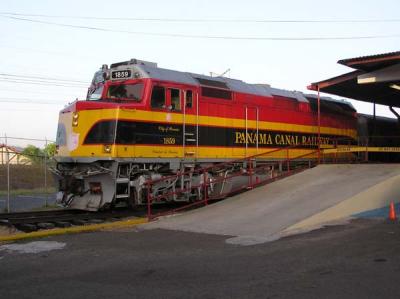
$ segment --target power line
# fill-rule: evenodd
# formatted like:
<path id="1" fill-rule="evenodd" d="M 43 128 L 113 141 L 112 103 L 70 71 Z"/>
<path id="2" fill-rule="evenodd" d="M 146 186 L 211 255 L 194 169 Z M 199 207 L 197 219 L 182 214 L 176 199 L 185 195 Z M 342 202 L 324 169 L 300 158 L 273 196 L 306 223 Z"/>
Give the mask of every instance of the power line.
<path id="1" fill-rule="evenodd" d="M 18 50 L 34 52 L 47 54 L 66 57 L 71 57 L 71 56 L 82 59 L 92 59 L 93 57 L 94 56 L 89 56 L 72 53 L 61 52 L 42 50 L 30 48 L 19 47 L 4 45 L 0 45 L 0 47 L 10 49 L 14 49 Z"/>
<path id="2" fill-rule="evenodd" d="M 23 82 L 30 83 L 28 82 L 38 83 L 59 84 L 77 87 L 87 87 L 88 85 L 89 84 L 77 83 L 73 82 L 59 81 L 55 79 L 27 79 L 30 77 L 9 76 L 2 74 L 0 74 L 0 80 L 14 80 L 19 82 Z"/>
<path id="3" fill-rule="evenodd" d="M 84 85 L 69 83 L 54 81 L 40 80 L 26 79 L 12 78 L 8 77 L 4 77 L 0 76 L 0 80 L 12 80 L 13 82 L 26 83 L 26 84 L 33 83 L 39 83 L 57 86 L 61 86 L 80 87 L 85 88 L 89 85 Z M 58 85 L 61 84 L 63 85 Z"/>
<path id="4" fill-rule="evenodd" d="M 0 14 L 4 15 L 26 17 L 56 18 L 70 19 L 89 20 L 121 21 L 135 21 L 158 22 L 173 22 L 196 23 L 266 23 L 389 23 L 400 22 L 400 19 L 348 19 L 336 20 L 322 19 L 318 20 L 310 19 L 249 19 L 206 19 L 192 18 L 188 19 L 180 18 L 154 18 L 132 17 L 105 17 L 83 16 L 59 15 L 35 14 L 27 14 L 11 12 L 0 12 Z"/>
<path id="5" fill-rule="evenodd" d="M 1 108 L 0 113 L 3 112 L 9 111 L 10 112 L 24 112 L 39 111 L 44 111 L 41 109 L 10 109 L 6 108 L 8 109 L 2 109 Z"/>
<path id="6" fill-rule="evenodd" d="M 5 83 L 10 83 L 25 84 L 34 85 L 51 86 L 64 87 L 73 88 L 77 88 L 81 89 L 85 88 L 84 86 L 80 86 L 66 85 L 55 83 L 48 82 L 48 83 L 39 82 L 35 82 L 21 81 L 13 80 L 5 78 L 0 78 L 0 82 Z"/>
<path id="7" fill-rule="evenodd" d="M 45 80 L 58 81 L 63 81 L 67 82 L 80 83 L 87 84 L 89 83 L 85 81 L 66 79 L 64 79 L 52 77 L 45 77 L 33 75 L 21 75 L 6 73 L 0 73 L 0 76 L 5 76 L 21 78 L 41 79 Z"/>
<path id="8" fill-rule="evenodd" d="M 31 141 L 44 141 L 55 142 L 55 141 L 47 139 L 30 138 L 16 137 L 4 136 L 3 138 L 0 134 L 0 139 L 7 139 L 5 138 L 10 139 L 20 140 Z"/>
<path id="9" fill-rule="evenodd" d="M 147 32 L 135 31 L 117 30 L 98 27 L 86 26 L 52 22 L 9 16 L 0 14 L 0 17 L 21 21 L 22 21 L 69 28 L 82 29 L 103 32 L 121 33 L 128 34 L 150 36 L 182 38 L 212 39 L 215 40 L 236 40 L 259 41 L 318 41 L 341 40 L 356 40 L 371 39 L 394 38 L 400 37 L 400 34 L 378 35 L 356 36 L 346 36 L 324 37 L 269 37 L 225 36 L 198 35 L 167 33 L 161 33 Z"/>
<path id="10" fill-rule="evenodd" d="M 67 101 L 63 102 L 64 103 L 59 102 L 49 101 L 43 101 L 34 99 L 22 98 L 13 98 L 6 97 L 4 98 L 0 98 L 0 103 L 8 103 L 27 104 L 34 104 L 53 105 L 63 105 L 67 104 Z"/>
<path id="11" fill-rule="evenodd" d="M 78 87 L 86 87 L 89 85 L 87 84 L 62 82 L 56 81 L 45 80 L 31 79 L 27 79 L 2 76 L 0 74 L 0 80 L 12 80 L 17 82 L 26 83 L 39 83 L 48 84 L 52 85 L 61 84 L 65 86 Z"/>
<path id="12" fill-rule="evenodd" d="M 31 94 L 38 94 L 49 95 L 53 95 L 54 97 L 54 92 L 42 92 L 38 91 L 24 90 L 19 89 L 5 88 L 4 89 L 2 86 L 1 91 L 8 91 L 20 93 Z M 73 97 L 75 96 L 71 94 L 61 93 L 57 92 L 58 97 L 59 96 L 61 95 L 67 97 Z"/>

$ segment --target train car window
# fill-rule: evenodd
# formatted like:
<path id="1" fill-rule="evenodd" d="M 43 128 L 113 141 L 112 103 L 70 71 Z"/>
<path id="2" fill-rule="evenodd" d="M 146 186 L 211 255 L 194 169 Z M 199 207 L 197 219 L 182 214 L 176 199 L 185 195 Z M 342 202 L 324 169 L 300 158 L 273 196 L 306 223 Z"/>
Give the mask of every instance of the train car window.
<path id="1" fill-rule="evenodd" d="M 180 97 L 180 90 L 178 89 L 170 89 L 171 101 L 172 110 L 181 110 Z"/>
<path id="2" fill-rule="evenodd" d="M 134 144 L 135 142 L 136 127 L 134 123 L 126 121 L 120 121 L 117 126 L 117 130 L 116 143 L 125 144 Z"/>
<path id="3" fill-rule="evenodd" d="M 115 126 L 115 121 L 111 121 L 105 120 L 106 121 L 101 121 L 95 124 L 90 130 L 87 135 L 85 139 L 84 144 L 95 144 L 112 143 L 114 142 Z"/>
<path id="4" fill-rule="evenodd" d="M 143 89 L 143 83 L 139 83 L 135 84 L 125 84 L 113 85 L 109 86 L 108 93 L 108 98 L 115 99 L 124 99 L 136 101 L 141 101 Z"/>
<path id="5" fill-rule="evenodd" d="M 165 92 L 165 88 L 161 86 L 154 86 L 152 91 L 151 100 L 151 107 L 156 108 L 162 109 L 166 107 L 166 101 Z"/>
<path id="6" fill-rule="evenodd" d="M 229 88 L 225 82 L 223 82 L 215 80 L 206 79 L 202 78 L 194 77 L 201 85 L 211 87 L 215 87 L 225 89 L 229 89 Z"/>
<path id="7" fill-rule="evenodd" d="M 219 89 L 207 87 L 201 87 L 202 96 L 206 97 L 224 99 L 231 100 L 232 98 L 232 92 L 229 90 Z"/>
<path id="8" fill-rule="evenodd" d="M 193 92 L 191 90 L 187 90 L 186 95 L 186 108 L 192 108 L 193 104 Z"/>

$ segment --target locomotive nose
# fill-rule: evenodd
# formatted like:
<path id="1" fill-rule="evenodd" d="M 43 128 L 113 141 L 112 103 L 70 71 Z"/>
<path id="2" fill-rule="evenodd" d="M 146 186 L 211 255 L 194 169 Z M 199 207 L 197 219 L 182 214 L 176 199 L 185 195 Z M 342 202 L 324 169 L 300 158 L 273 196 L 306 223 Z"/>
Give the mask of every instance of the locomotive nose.
<path id="1" fill-rule="evenodd" d="M 56 154 L 58 154 L 60 149 L 60 147 L 66 146 L 66 129 L 64 123 L 59 123 L 58 126 L 56 136 Z"/>
<path id="2" fill-rule="evenodd" d="M 70 156 L 70 152 L 78 146 L 77 141 L 77 137 L 73 131 L 74 125 L 77 125 L 78 117 L 75 115 L 78 115 L 75 108 L 76 102 L 60 111 L 56 139 L 56 157 L 65 157 Z"/>

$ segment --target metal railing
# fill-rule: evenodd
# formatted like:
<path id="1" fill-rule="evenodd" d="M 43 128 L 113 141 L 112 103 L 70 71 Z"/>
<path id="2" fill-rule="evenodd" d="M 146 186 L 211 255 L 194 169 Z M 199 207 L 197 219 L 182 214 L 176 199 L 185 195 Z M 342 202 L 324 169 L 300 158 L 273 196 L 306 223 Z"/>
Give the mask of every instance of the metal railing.
<path id="1" fill-rule="evenodd" d="M 321 163 L 366 163 L 370 162 L 379 163 L 400 163 L 400 136 L 370 136 L 368 137 L 358 137 L 357 139 L 341 138 L 333 140 L 331 144 L 324 146 L 321 150 Z"/>
<path id="2" fill-rule="evenodd" d="M 329 144 L 315 148 L 295 145 L 271 150 L 255 155 L 235 160 L 220 163 L 198 169 L 182 172 L 155 180 L 146 181 L 147 199 L 147 216 L 149 220 L 186 210 L 197 206 L 206 205 L 230 195 L 260 186 L 291 175 L 312 167 L 320 163 L 352 163 L 385 162 L 385 157 L 391 162 L 400 162 L 400 136 L 376 136 L 365 138 L 340 138 L 331 140 Z M 185 203 L 173 208 L 153 213 L 154 207 L 153 203 L 189 192 L 194 192 L 200 199 L 190 203 Z M 189 187 L 181 186 L 170 191 L 154 194 L 153 187 L 158 183 L 168 180 L 184 180 L 185 176 L 196 175 L 202 179 L 198 183 Z M 222 185 L 239 177 L 244 178 L 244 182 L 238 184 L 236 188 L 226 192 L 218 193 L 213 192 L 212 187 L 218 184 Z M 208 173 L 219 173 L 217 171 L 236 164 L 245 165 L 240 171 L 233 171 L 227 175 L 216 177 L 208 177 Z M 325 149 L 337 149 L 331 153 L 326 153 Z M 296 154 L 296 150 L 309 151 L 305 153 Z M 265 175 L 256 175 L 263 172 Z M 380 151 L 375 150 L 379 146 Z"/>
<path id="3" fill-rule="evenodd" d="M 288 147 L 270 150 L 259 154 L 243 158 L 220 163 L 198 169 L 182 172 L 155 180 L 149 180 L 146 182 L 147 202 L 147 216 L 149 220 L 175 213 L 192 208 L 196 206 L 205 205 L 234 194 L 263 185 L 299 172 L 312 167 L 316 165 L 317 159 L 318 149 L 314 149 L 295 146 Z M 167 198 L 179 196 L 184 193 L 194 194 L 198 199 L 189 203 L 185 203 L 162 212 L 153 213 L 154 208 L 153 204 Z M 158 194 L 153 194 L 153 187 L 164 181 L 178 180 L 184 181 L 185 177 L 191 177 L 195 175 L 200 178 L 198 184 L 187 186 L 181 184 L 178 188 L 173 188 L 172 191 L 163 192 Z M 228 184 L 236 185 L 235 187 L 224 192 L 224 186 Z M 223 174 L 216 177 L 210 177 L 209 173 L 218 173 Z M 285 156 L 287 158 L 272 160 L 274 156 L 279 157 Z M 308 152 L 299 154 L 293 153 L 297 150 Z M 243 166 L 235 169 L 235 165 Z M 219 190 L 215 190 L 216 186 L 220 186 Z M 262 157 L 268 156 L 268 160 Z"/>
<path id="4" fill-rule="evenodd" d="M 217 200 L 241 191 L 254 188 L 292 174 L 315 165 L 320 157 L 320 163 L 356 163 L 379 162 L 400 162 L 400 136 L 378 136 L 358 139 L 343 138 L 332 140 L 329 145 L 321 145 L 321 151 L 312 146 L 298 145 L 269 150 L 255 155 L 216 164 L 201 168 L 184 171 L 156 180 L 146 182 L 147 200 L 147 213 L 150 220 L 161 215 L 173 213 Z M 22 140 L 34 143 L 40 147 L 46 146 L 50 140 L 0 136 L 0 180 L 0 212 L 8 212 L 47 207 L 55 202 L 55 191 L 53 177 L 47 169 L 55 163 L 45 154 L 35 155 L 21 152 L 9 145 Z M 179 198 L 183 194 L 193 194 L 193 198 L 197 196 L 198 200 L 170 208 L 166 211 L 154 213 L 157 208 L 152 203 L 167 201 L 171 197 Z M 180 180 L 178 187 L 164 192 L 154 193 L 154 185 L 168 180 Z M 199 179 L 193 184 L 185 184 L 185 178 L 196 175 Z M 234 185 L 231 189 L 226 188 L 228 184 Z"/>

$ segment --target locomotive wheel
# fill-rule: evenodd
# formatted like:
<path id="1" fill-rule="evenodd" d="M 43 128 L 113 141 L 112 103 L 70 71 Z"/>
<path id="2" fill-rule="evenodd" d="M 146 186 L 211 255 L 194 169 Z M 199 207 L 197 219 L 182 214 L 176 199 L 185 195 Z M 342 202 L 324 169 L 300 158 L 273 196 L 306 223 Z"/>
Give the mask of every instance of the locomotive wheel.
<path id="1" fill-rule="evenodd" d="M 113 201 L 112 203 L 108 203 L 102 206 L 99 210 L 100 211 L 109 211 L 114 209 L 114 206 Z"/>
<path id="2" fill-rule="evenodd" d="M 190 202 L 192 202 L 192 203 L 197 201 L 201 201 L 203 198 L 203 191 L 199 188 L 195 188 L 192 192 L 190 196 Z"/>

